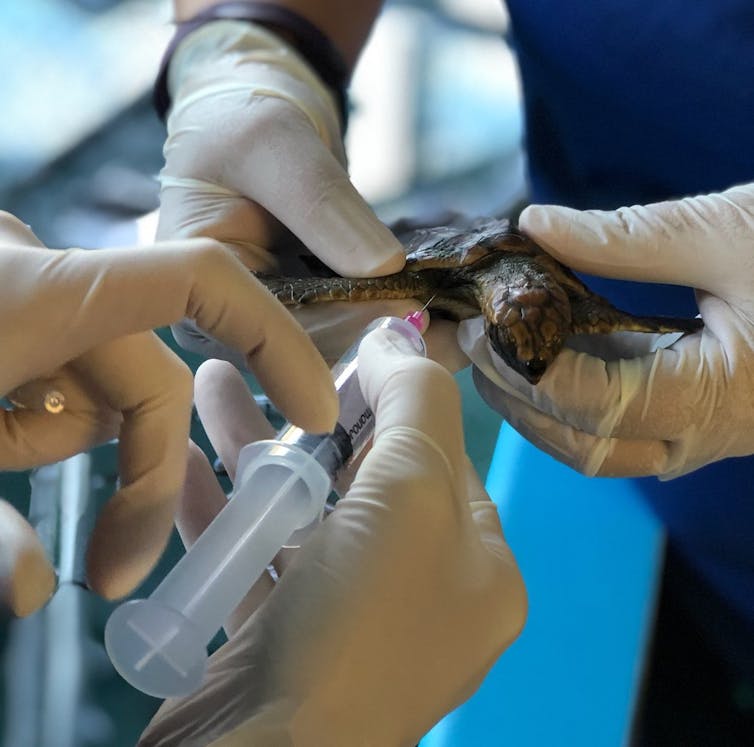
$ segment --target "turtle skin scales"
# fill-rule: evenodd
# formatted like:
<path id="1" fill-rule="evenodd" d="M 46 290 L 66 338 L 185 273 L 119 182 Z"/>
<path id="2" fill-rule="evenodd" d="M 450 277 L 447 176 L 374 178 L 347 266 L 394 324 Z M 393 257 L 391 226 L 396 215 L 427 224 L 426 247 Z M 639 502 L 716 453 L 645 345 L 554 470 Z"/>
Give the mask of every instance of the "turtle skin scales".
<path id="1" fill-rule="evenodd" d="M 423 228 L 398 235 L 406 248 L 407 260 L 403 271 L 387 276 L 370 278 L 257 276 L 276 297 L 287 306 L 333 301 L 357 301 L 413 298 L 427 305 L 431 314 L 459 321 L 482 314 L 485 320 L 485 329 L 492 348 L 507 364 L 534 385 L 538 382 L 571 335 L 605 334 L 618 331 L 661 333 L 676 332 L 693 333 L 702 327 L 702 320 L 649 316 L 635 316 L 616 308 L 607 300 L 589 290 L 571 270 L 553 258 L 507 220 L 484 220 L 471 226 Z"/>

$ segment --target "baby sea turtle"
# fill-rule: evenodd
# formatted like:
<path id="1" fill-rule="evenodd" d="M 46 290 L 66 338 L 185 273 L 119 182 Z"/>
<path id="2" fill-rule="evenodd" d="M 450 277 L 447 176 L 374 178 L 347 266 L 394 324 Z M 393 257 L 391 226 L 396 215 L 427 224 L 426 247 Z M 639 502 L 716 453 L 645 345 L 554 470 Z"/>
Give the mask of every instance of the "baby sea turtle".
<path id="1" fill-rule="evenodd" d="M 701 320 L 632 315 L 616 308 L 605 299 L 589 290 L 574 274 L 506 220 L 487 220 L 468 227 L 422 228 L 400 236 L 407 250 L 407 261 L 403 271 L 389 276 L 370 278 L 315 277 L 293 278 L 261 275 L 261 279 L 279 300 L 288 305 L 333 301 L 357 301 L 413 298 L 428 305 L 430 313 L 460 321 L 480 314 L 484 316 L 486 332 L 493 349 L 504 361 L 534 385 L 538 382 L 569 336 L 576 334 L 601 334 L 618 331 L 665 333 L 670 332 L 694 332 L 702 326 Z"/>

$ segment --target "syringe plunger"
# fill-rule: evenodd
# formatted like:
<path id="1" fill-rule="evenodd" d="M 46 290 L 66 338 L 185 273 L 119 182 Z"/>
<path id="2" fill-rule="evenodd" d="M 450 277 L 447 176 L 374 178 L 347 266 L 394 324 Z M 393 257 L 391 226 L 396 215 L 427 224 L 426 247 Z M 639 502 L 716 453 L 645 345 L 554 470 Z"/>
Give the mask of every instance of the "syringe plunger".
<path id="1" fill-rule="evenodd" d="M 320 516 L 331 489 L 330 477 L 314 457 L 297 446 L 265 441 L 247 445 L 244 465 L 239 462 L 238 484 L 242 486 L 148 599 L 130 601 L 117 608 L 108 620 L 105 632 L 105 644 L 113 664 L 122 676 L 143 692 L 159 697 L 187 694 L 198 687 L 204 674 L 207 659 L 206 646 L 294 531 L 308 526 Z"/>

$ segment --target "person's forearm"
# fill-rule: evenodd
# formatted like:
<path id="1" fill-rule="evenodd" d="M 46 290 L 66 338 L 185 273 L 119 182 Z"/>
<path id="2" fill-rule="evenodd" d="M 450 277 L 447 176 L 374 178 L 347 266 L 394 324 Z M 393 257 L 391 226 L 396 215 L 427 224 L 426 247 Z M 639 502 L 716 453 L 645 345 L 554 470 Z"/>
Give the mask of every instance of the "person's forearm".
<path id="1" fill-rule="evenodd" d="M 294 11 L 307 18 L 329 37 L 344 57 L 349 68 L 353 68 L 364 45 L 374 22 L 383 4 L 382 0 L 272 0 L 270 4 L 280 6 Z M 175 18 L 180 21 L 188 19 L 205 8 L 218 4 L 218 0 L 174 0 Z"/>

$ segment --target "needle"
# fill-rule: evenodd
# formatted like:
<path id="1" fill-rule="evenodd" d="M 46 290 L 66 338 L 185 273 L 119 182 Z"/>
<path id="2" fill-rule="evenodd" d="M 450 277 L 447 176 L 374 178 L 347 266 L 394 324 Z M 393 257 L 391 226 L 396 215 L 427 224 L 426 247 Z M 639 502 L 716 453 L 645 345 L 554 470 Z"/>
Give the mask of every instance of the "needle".
<path id="1" fill-rule="evenodd" d="M 420 310 L 411 313 L 403 318 L 413 325 L 419 332 L 423 332 L 423 314 L 437 294 L 433 294 L 432 296 Z"/>

